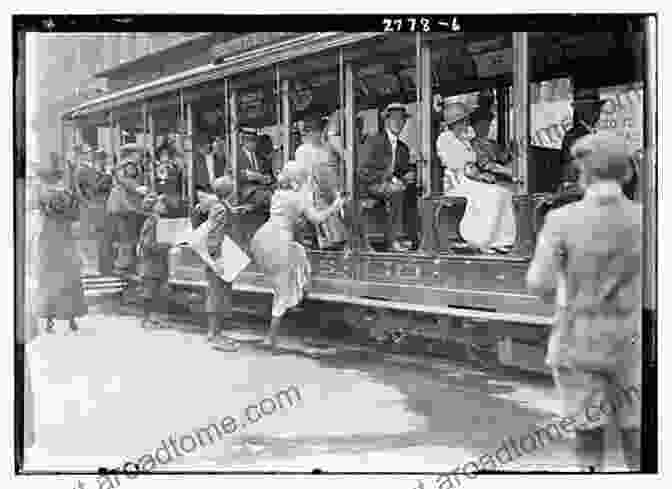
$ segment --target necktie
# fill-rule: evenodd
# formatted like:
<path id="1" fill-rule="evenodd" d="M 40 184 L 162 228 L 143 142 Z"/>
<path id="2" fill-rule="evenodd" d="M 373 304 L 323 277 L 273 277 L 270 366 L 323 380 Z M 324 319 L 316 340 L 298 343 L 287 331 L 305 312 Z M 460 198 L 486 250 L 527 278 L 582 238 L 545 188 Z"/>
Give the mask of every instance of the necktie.
<path id="1" fill-rule="evenodd" d="M 256 157 L 254 154 L 255 153 L 250 153 L 253 169 L 256 171 L 258 171 L 258 167 Z"/>

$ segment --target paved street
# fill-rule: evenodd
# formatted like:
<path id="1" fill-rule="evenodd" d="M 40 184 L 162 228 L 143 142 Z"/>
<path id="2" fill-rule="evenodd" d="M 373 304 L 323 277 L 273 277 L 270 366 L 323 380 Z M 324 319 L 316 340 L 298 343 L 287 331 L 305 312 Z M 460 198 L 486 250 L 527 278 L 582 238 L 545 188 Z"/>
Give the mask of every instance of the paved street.
<path id="1" fill-rule="evenodd" d="M 205 344 L 202 331 L 177 328 L 149 332 L 140 328 L 139 318 L 133 315 L 115 315 L 99 312 L 83 318 L 79 335 L 65 334 L 65 324 L 57 324 L 58 334 L 40 336 L 29 349 L 37 400 L 38 446 L 27 453 L 26 470 L 96 470 L 100 467 L 119 467 L 124 461 L 138 461 L 145 453 L 152 453 L 171 435 L 176 438 L 228 416 L 244 421 L 244 409 L 295 385 L 302 398 L 240 429 L 155 470 L 197 469 L 202 470 L 357 471 L 447 472 L 500 447 L 507 436 L 520 437 L 553 420 L 561 408 L 549 379 L 497 374 L 443 359 L 385 354 L 368 350 L 339 346 L 317 350 L 302 347 L 291 339 L 296 351 L 274 356 L 245 341 L 237 353 L 215 351 Z M 507 463 L 503 470 L 573 470 L 574 462 L 565 442 L 558 441 Z M 608 467 L 621 471 L 621 458 L 613 447 Z M 239 330 L 239 338 L 255 337 Z"/>

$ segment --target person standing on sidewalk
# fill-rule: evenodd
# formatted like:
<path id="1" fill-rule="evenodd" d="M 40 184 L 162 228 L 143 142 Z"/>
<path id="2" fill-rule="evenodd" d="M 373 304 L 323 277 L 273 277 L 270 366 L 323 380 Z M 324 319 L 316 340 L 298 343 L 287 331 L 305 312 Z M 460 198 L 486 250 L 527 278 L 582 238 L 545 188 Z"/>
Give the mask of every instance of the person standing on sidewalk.
<path id="1" fill-rule="evenodd" d="M 157 313 L 162 310 L 162 288 L 168 278 L 168 253 L 171 247 L 171 243 L 158 243 L 157 238 L 157 226 L 160 218 L 168 212 L 168 199 L 164 196 L 151 192 L 143 199 L 142 210 L 147 216 L 141 230 L 137 247 L 137 255 L 139 259 L 138 271 L 142 281 L 142 295 L 145 302 L 144 315 L 142 323 L 143 328 L 150 329 L 157 329 L 162 327 Z"/>
<path id="2" fill-rule="evenodd" d="M 230 175 L 224 175 L 215 179 L 212 185 L 215 196 L 203 196 L 203 202 L 198 206 L 202 207 L 201 212 L 206 211 L 208 215 L 208 223 L 207 245 L 208 253 L 213 260 L 221 259 L 222 243 L 227 235 L 230 236 L 233 228 L 232 215 L 234 211 L 230 201 L 234 192 L 234 181 Z M 236 342 L 222 338 L 220 334 L 223 328 L 223 322 L 232 322 L 232 300 L 233 292 L 232 283 L 224 281 L 216 272 L 206 265 L 207 294 L 205 304 L 205 309 L 208 325 L 208 334 L 207 341 L 215 343 L 215 347 L 220 350 L 235 351 L 238 346 Z"/>
<path id="3" fill-rule="evenodd" d="M 642 206 L 624 197 L 621 184 L 629 175 L 629 156 L 625 139 L 605 133 L 595 133 L 577 140 L 571 151 L 585 191 L 582 200 L 551 211 L 547 215 L 527 277 L 528 286 L 531 292 L 557 302 L 557 315 L 548 343 L 547 362 L 552 369 L 555 382 L 564 403 L 567 416 L 577 420 L 575 452 L 583 469 L 589 471 L 602 470 L 605 451 L 605 429 L 609 423 L 616 423 L 620 430 L 626 464 L 631 471 L 640 470 L 641 422 L 641 288 Z M 609 413 L 604 413 L 603 406 L 609 406 Z"/>
<path id="4" fill-rule="evenodd" d="M 265 346 L 274 349 L 276 345 L 278 332 L 282 318 L 287 310 L 299 304 L 304 296 L 304 290 L 310 279 L 310 264 L 304 247 L 294 240 L 294 230 L 299 219 L 304 216 L 314 224 L 318 224 L 340 211 L 344 203 L 342 197 L 336 197 L 330 205 L 318 211 L 314 205 L 314 201 L 310 186 L 310 170 L 294 161 L 288 161 L 278 177 L 278 189 L 274 193 L 271 200 L 270 217 L 255 234 L 251 242 L 251 253 L 256 262 L 270 278 L 273 284 L 273 302 L 271 323 Z"/>
<path id="5" fill-rule="evenodd" d="M 46 319 L 46 332 L 53 333 L 55 319 L 68 321 L 70 330 L 74 332 L 78 330 L 76 318 L 84 315 L 89 311 L 85 302 L 81 278 L 81 260 L 79 250 L 72 229 L 72 223 L 79 218 L 79 201 L 74 193 L 65 187 L 62 179 L 63 173 L 56 161 L 52 160 L 51 164 L 35 170 L 41 184 L 35 190 L 34 203 L 39 210 L 40 223 L 36 234 L 32 239 L 31 259 L 33 260 L 33 276 L 37 285 L 31 301 L 35 316 Z"/>
<path id="6" fill-rule="evenodd" d="M 141 212 L 142 200 L 147 193 L 147 187 L 143 183 L 140 160 L 142 153 L 141 148 L 132 144 L 121 147 L 122 160 L 115 170 L 114 177 L 114 183 L 107 201 L 106 208 L 111 225 L 115 228 L 119 236 L 118 254 L 113 267 L 120 273 L 130 272 L 135 264 L 135 250 L 139 233 L 144 217 Z"/>

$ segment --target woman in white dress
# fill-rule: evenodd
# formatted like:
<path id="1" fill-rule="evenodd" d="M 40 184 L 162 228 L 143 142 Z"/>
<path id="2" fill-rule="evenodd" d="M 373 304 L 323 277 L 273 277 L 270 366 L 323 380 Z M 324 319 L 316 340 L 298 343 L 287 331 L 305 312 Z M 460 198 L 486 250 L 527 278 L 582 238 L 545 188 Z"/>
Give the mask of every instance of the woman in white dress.
<path id="1" fill-rule="evenodd" d="M 296 149 L 295 160 L 300 166 L 304 166 L 311 175 L 314 186 L 315 205 L 320 209 L 328 207 L 340 194 L 342 189 L 339 167 L 340 160 L 336 150 L 323 140 L 324 123 L 320 115 L 313 115 L 304 120 L 304 142 Z M 334 214 L 323 223 L 318 226 L 318 240 L 321 249 L 338 249 L 346 245 L 348 236 L 347 229 L 340 215 Z"/>
<path id="2" fill-rule="evenodd" d="M 310 264 L 305 250 L 302 245 L 295 240 L 294 233 L 297 222 L 304 217 L 315 224 L 319 224 L 340 211 L 344 201 L 339 197 L 324 209 L 316 210 L 311 193 L 306 191 L 310 183 L 310 175 L 306 168 L 293 161 L 289 161 L 278 176 L 278 187 L 271 199 L 270 216 L 253 237 L 250 248 L 254 260 L 271 280 L 273 285 L 273 301 L 271 325 L 266 345 L 274 349 L 281 320 L 287 310 L 300 303 L 311 274 Z"/>
<path id="3" fill-rule="evenodd" d="M 447 104 L 444 108 L 444 130 L 437 140 L 437 152 L 444 167 L 444 193 L 448 195 L 464 196 L 468 198 L 467 208 L 460 224 L 460 232 L 466 241 L 486 253 L 507 252 L 514 243 L 516 230 L 511 191 L 498 185 L 486 183 L 470 178 L 470 170 L 478 159 L 470 141 L 476 136 L 469 122 L 469 116 L 474 111 L 461 102 Z"/>

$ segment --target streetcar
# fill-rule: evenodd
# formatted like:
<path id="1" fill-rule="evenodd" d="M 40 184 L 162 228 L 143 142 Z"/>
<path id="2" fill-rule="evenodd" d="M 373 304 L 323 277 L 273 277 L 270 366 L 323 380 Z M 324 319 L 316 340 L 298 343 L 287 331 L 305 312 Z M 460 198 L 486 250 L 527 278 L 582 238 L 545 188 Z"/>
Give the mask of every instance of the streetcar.
<path id="1" fill-rule="evenodd" d="M 342 144 L 340 177 L 357 219 L 365 221 L 371 249 L 354 238 L 342 248 L 324 249 L 314 240 L 306 240 L 313 271 L 309 300 L 319 306 L 321 322 L 339 321 L 374 338 L 394 334 L 460 342 L 501 364 L 543 371 L 544 349 L 554 309 L 526 292 L 525 276 L 543 218 L 541 208 L 556 193 L 563 135 L 571 125 L 574 96 L 581 90 L 593 90 L 605 101 L 598 126 L 624 132 L 639 159 L 637 196 L 646 208 L 645 302 L 648 309 L 655 310 L 656 176 L 656 27 L 654 17 L 622 17 L 622 29 L 601 31 L 598 15 L 595 32 L 259 33 L 243 35 L 210 46 L 208 63 L 105 94 L 63 113 L 64 160 L 77 159 L 71 148 L 82 143 L 105 144 L 117 158 L 128 133 L 152 155 L 161 137 L 172 134 L 179 145 L 185 167 L 180 212 L 173 217 L 177 229 L 189 220 L 196 197 L 193 164 L 201 141 L 218 141 L 235 176 L 245 131 L 251 128 L 268 142 L 276 170 L 294 157 L 305 115 L 317 112 L 326 118 Z M 474 104 L 487 99 L 493 116 L 488 136 L 510 155 L 512 201 L 516 227 L 515 242 L 508 252 L 493 255 L 465 246 L 459 228 L 465 213 L 465 199 L 446 192 L 436 142 L 441 130 L 441 112 L 444 105 L 456 101 Z M 417 170 L 417 192 L 403 217 L 410 249 L 390 252 L 379 245 L 385 227 L 380 207 L 364 205 L 357 196 L 358 172 L 365 138 L 382 130 L 381 112 L 391 103 L 403 103 L 410 116 L 400 138 L 409 146 L 411 163 Z M 169 254 L 171 298 L 196 312 L 202 306 L 205 283 L 202 263 L 189 249 L 176 248 Z M 234 283 L 238 303 L 266 315 L 270 307 L 270 284 L 253 262 Z M 262 207 L 237 216 L 236 238 L 245 243 L 266 218 L 268 209 Z"/>

